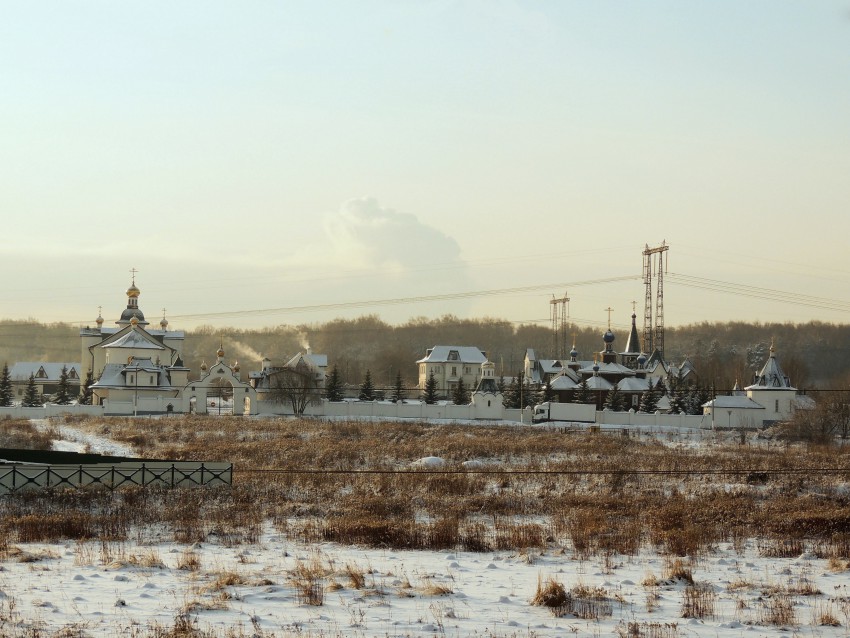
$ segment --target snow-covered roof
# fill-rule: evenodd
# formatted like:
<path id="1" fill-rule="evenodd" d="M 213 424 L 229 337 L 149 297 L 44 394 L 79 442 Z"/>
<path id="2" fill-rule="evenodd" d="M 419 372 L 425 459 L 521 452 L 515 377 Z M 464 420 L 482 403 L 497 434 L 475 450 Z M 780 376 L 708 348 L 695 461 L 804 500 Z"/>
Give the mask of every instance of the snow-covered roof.
<path id="1" fill-rule="evenodd" d="M 499 390 L 498 385 L 495 379 L 491 377 L 482 377 L 479 382 L 478 386 L 475 390 L 476 393 L 485 393 L 498 394 Z"/>
<path id="2" fill-rule="evenodd" d="M 633 377 L 625 377 L 616 384 L 619 390 L 627 392 L 643 392 L 649 389 L 650 383 L 649 379 L 643 378 L 644 379 Z"/>
<path id="3" fill-rule="evenodd" d="M 135 360 L 130 364 L 118 364 L 114 363 L 106 364 L 100 377 L 93 385 L 93 387 L 102 388 L 126 388 L 137 389 L 140 391 L 149 390 L 153 387 L 162 388 L 166 387 L 168 388 L 172 387 L 164 367 L 152 364 L 146 359 L 141 360 Z M 139 372 L 145 372 L 157 374 L 157 386 L 137 386 L 134 384 L 128 384 L 125 375 L 126 371 Z"/>
<path id="4" fill-rule="evenodd" d="M 487 359 L 485 353 L 478 348 L 473 346 L 446 346 L 438 345 L 430 349 L 424 358 L 420 359 L 415 363 L 445 363 L 454 361 L 462 363 L 483 364 Z"/>
<path id="5" fill-rule="evenodd" d="M 284 367 L 294 368 L 301 359 L 312 368 L 318 371 L 319 369 L 327 367 L 327 355 L 299 352 L 286 363 Z"/>
<path id="6" fill-rule="evenodd" d="M 137 330 L 133 329 L 114 341 L 106 344 L 101 347 L 106 348 L 119 348 L 142 349 L 165 350 L 165 347 L 148 338 Z"/>
<path id="7" fill-rule="evenodd" d="M 616 363 L 598 363 L 599 371 L 599 375 L 610 375 L 633 376 L 635 375 L 635 371 L 620 364 Z M 592 375 L 594 372 L 592 364 L 591 366 L 585 367 L 579 370 L 580 373 Z"/>
<path id="8" fill-rule="evenodd" d="M 774 346 L 771 345 L 769 358 L 761 370 L 756 377 L 753 384 L 745 388 L 745 390 L 785 389 L 794 390 L 789 378 L 783 372 L 776 358 Z"/>
<path id="9" fill-rule="evenodd" d="M 39 381 L 58 381 L 61 375 L 61 371 L 63 367 L 67 368 L 69 379 L 76 380 L 80 378 L 80 363 L 46 362 L 17 362 L 9 370 L 11 381 L 27 381 L 31 374 Z"/>
<path id="10" fill-rule="evenodd" d="M 704 404 L 703 407 L 722 409 L 765 409 L 763 406 L 748 397 L 739 395 L 727 396 L 718 396 L 714 399 Z"/>
<path id="11" fill-rule="evenodd" d="M 560 360 L 538 360 L 542 371 L 546 374 L 557 374 L 561 372 L 564 367 L 564 363 Z"/>
<path id="12" fill-rule="evenodd" d="M 612 384 L 601 376 L 592 376 L 586 380 L 588 388 L 592 390 L 600 390 L 607 391 L 613 388 L 613 384 Z"/>
<path id="13" fill-rule="evenodd" d="M 550 389 L 557 391 L 569 390 L 574 389 L 577 385 L 576 381 L 567 375 L 559 375 L 551 379 L 550 384 Z"/>

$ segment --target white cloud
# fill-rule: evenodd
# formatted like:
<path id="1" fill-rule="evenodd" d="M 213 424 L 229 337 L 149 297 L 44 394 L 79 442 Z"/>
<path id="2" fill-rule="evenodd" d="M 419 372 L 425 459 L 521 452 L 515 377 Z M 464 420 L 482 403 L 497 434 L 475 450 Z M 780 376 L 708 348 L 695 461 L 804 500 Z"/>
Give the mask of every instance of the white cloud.
<path id="1" fill-rule="evenodd" d="M 329 244 L 328 256 L 332 262 L 348 267 L 389 269 L 394 272 L 403 272 L 409 269 L 428 264 L 461 264 L 460 248 L 455 240 L 442 232 L 420 222 L 416 216 L 382 207 L 374 197 L 348 200 L 338 212 L 327 216 L 324 220 L 324 228 Z"/>

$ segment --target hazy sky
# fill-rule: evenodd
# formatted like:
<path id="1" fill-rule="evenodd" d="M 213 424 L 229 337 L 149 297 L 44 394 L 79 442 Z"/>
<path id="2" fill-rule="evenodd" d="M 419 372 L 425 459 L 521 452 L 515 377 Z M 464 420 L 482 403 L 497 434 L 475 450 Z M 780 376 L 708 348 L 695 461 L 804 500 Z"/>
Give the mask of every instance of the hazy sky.
<path id="1" fill-rule="evenodd" d="M 100 304 L 109 323 L 120 315 L 133 266 L 148 320 L 166 308 L 173 327 L 277 325 L 375 313 L 394 323 L 415 316 L 496 316 L 515 321 L 548 320 L 551 297 L 569 293 L 571 316 L 580 322 L 604 322 L 611 305 L 614 324 L 628 324 L 633 299 L 642 318 L 641 252 L 645 245 L 671 244 L 664 308 L 667 325 L 730 319 L 847 322 L 850 315 L 850 210 L 850 0 L 656 2 L 471 0 L 467 1 L 141 2 L 31 1 L 0 6 L 0 209 L 4 223 L 0 265 L 0 317 L 91 323 Z M 375 305 L 364 302 L 418 298 L 431 300 Z M 465 295 L 517 287 L 512 294 Z M 707 291 L 695 278 L 715 280 Z M 631 276 L 615 283 L 582 283 Z"/>

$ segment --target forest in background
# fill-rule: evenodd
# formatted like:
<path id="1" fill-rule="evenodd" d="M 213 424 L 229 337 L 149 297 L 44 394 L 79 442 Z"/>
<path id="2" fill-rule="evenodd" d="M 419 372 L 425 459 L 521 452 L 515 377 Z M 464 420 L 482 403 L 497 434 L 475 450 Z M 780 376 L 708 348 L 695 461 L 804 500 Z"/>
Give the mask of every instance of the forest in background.
<path id="1" fill-rule="evenodd" d="M 322 324 L 283 325 L 259 329 L 246 329 L 201 327 L 185 333 L 184 358 L 195 379 L 203 361 L 211 365 L 221 342 L 227 363 L 239 362 L 245 379 L 248 371 L 259 370 L 262 357 L 268 357 L 274 365 L 281 365 L 293 355 L 310 347 L 314 353 L 327 354 L 330 367 L 336 365 L 345 384 L 360 384 L 368 368 L 377 387 L 391 387 L 399 370 L 407 387 L 415 387 L 418 377 L 416 362 L 434 345 L 472 345 L 484 350 L 497 367 L 497 374 L 512 376 L 521 369 L 527 348 L 533 348 L 540 359 L 551 358 L 554 346 L 551 328 L 539 325 L 518 325 L 496 318 L 462 319 L 449 315 L 438 318 L 417 318 L 400 325 L 389 325 L 373 314 L 353 319 L 338 319 Z M 706 385 L 714 384 L 720 393 L 732 388 L 736 380 L 746 386 L 767 357 L 773 339 L 781 365 L 797 388 L 847 387 L 850 377 L 850 325 L 813 322 L 798 324 L 784 323 L 706 322 L 665 329 L 666 359 L 678 364 L 687 356 Z M 0 321 L 0 362 L 35 361 L 74 362 L 81 360 L 79 328 L 70 324 L 4 320 Z M 568 333 L 574 333 L 580 360 L 588 360 L 603 348 L 603 328 L 573 326 Z M 615 351 L 623 350 L 629 334 L 624 328 L 616 332 Z"/>

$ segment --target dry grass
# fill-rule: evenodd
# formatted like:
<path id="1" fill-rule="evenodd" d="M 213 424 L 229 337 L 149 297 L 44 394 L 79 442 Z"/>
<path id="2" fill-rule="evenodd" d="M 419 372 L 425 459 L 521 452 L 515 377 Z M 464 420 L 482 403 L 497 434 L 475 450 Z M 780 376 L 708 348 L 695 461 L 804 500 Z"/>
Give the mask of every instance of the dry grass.
<path id="1" fill-rule="evenodd" d="M 780 627 L 789 627 L 796 624 L 796 618 L 793 606 L 794 602 L 792 597 L 786 594 L 776 594 L 771 596 L 762 598 L 759 602 L 759 622 L 764 625 L 770 625 Z"/>
<path id="2" fill-rule="evenodd" d="M 568 596 L 565 587 L 558 581 L 554 577 L 550 577 L 544 582 L 541 576 L 538 576 L 537 587 L 534 596 L 531 601 L 532 605 L 550 608 L 560 608 L 567 604 Z"/>
<path id="3" fill-rule="evenodd" d="M 307 561 L 298 560 L 295 567 L 289 574 L 289 581 L 294 587 L 298 603 L 303 605 L 322 606 L 324 602 L 324 596 L 325 590 L 323 581 L 324 570 L 317 558 Z"/>
<path id="4" fill-rule="evenodd" d="M 52 440 L 60 438 L 59 430 L 52 426 L 45 428 L 38 428 L 28 419 L 7 418 L 0 419 L 0 448 L 6 448 L 36 450 L 52 450 Z"/>
<path id="5" fill-rule="evenodd" d="M 663 573 L 665 580 L 676 581 L 681 581 L 692 585 L 694 582 L 691 565 L 679 558 L 671 559 L 669 557 L 665 560 Z"/>
<path id="6" fill-rule="evenodd" d="M 579 558 L 633 556 L 648 542 L 665 552 L 671 560 L 702 557 L 718 543 L 757 537 L 764 555 L 797 555 L 807 549 L 839 561 L 850 556 L 850 504 L 835 488 L 835 478 L 827 474 L 773 475 L 769 470 L 846 467 L 850 448 L 728 446 L 711 443 L 697 449 L 667 446 L 651 440 L 576 434 L 569 437 L 545 428 L 515 428 L 507 437 L 503 428 L 490 426 L 308 421 L 187 416 L 164 420 L 126 419 L 77 420 L 73 425 L 134 445 L 142 455 L 154 458 L 229 460 L 235 464 L 233 487 L 197 490 L 125 489 L 112 494 L 101 490 L 30 492 L 6 496 L 0 518 L 0 536 L 10 543 L 94 539 L 122 542 L 153 526 L 167 531 L 175 541 L 187 544 L 212 540 L 229 546 L 257 542 L 263 522 L 271 520 L 282 533 L 309 542 L 331 541 L 370 547 L 479 551 L 565 548 Z M 430 454 L 441 455 L 458 474 L 430 474 L 426 471 L 358 474 L 357 470 L 407 470 L 411 461 Z M 691 470 L 696 473 L 669 478 L 655 475 L 580 475 L 580 471 Z M 498 461 L 477 472 L 460 470 L 460 463 L 473 457 Z M 272 475 L 244 472 L 250 468 L 276 468 L 296 472 Z M 501 474 L 503 470 L 546 470 L 548 474 Z M 342 473 L 296 473 L 300 470 L 338 470 Z M 666 577 L 688 580 L 687 571 Z M 718 472 L 709 476 L 698 473 L 707 468 Z M 760 468 L 756 482 L 751 469 Z"/>
<path id="7" fill-rule="evenodd" d="M 715 609 L 716 595 L 712 586 L 708 583 L 693 583 L 685 587 L 683 594 L 682 610 L 681 614 L 683 618 L 712 619 L 715 614 Z"/>

